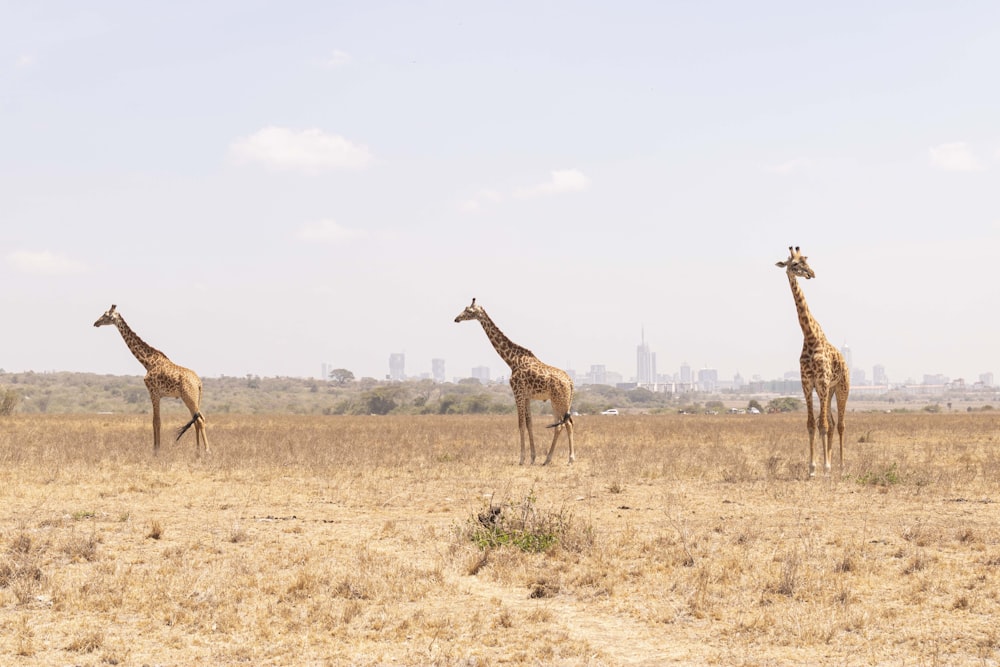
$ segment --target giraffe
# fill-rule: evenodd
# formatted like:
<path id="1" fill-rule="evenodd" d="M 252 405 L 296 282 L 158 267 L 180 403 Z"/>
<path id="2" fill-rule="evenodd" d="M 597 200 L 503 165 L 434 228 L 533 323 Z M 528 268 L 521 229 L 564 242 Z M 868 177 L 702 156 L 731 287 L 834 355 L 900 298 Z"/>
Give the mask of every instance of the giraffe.
<path id="1" fill-rule="evenodd" d="M 152 402 L 153 416 L 154 453 L 158 453 L 160 445 L 160 401 L 162 397 L 180 398 L 192 414 L 191 420 L 177 431 L 177 441 L 194 424 L 196 434 L 196 451 L 200 457 L 201 442 L 204 442 L 204 451 L 208 454 L 208 443 L 205 431 L 205 419 L 199 409 L 202 396 L 202 382 L 194 371 L 180 366 L 169 360 L 166 355 L 146 343 L 134 333 L 116 309 L 115 304 L 94 323 L 95 327 L 115 325 L 135 358 L 148 370 L 144 380 Z"/>
<path id="2" fill-rule="evenodd" d="M 841 470 L 843 466 L 843 441 L 845 426 L 845 413 L 850 387 L 849 371 L 841 352 L 828 341 L 818 323 L 811 314 L 796 277 L 811 279 L 816 275 L 807 262 L 807 257 L 802 255 L 799 247 L 790 247 L 788 260 L 776 262 L 776 266 L 785 268 L 798 314 L 799 323 L 804 336 L 803 348 L 800 358 L 801 380 L 807 408 L 807 426 L 810 444 L 809 476 L 815 476 L 816 462 L 814 448 L 815 424 L 812 395 L 815 389 L 819 403 L 819 424 L 820 440 L 824 450 L 824 470 L 826 475 L 830 475 L 832 458 L 833 426 L 831 403 L 834 395 L 837 400 L 837 429 L 839 437 L 839 454 Z"/>
<path id="3" fill-rule="evenodd" d="M 455 318 L 455 322 L 478 320 L 498 354 L 511 369 L 510 384 L 514 395 L 518 416 L 520 436 L 520 466 L 525 464 L 525 440 L 526 434 L 530 447 L 531 465 L 536 458 L 530 406 L 531 400 L 550 400 L 557 422 L 548 426 L 555 429 L 551 445 L 543 465 L 548 465 L 551 461 L 561 430 L 565 426 L 569 442 L 569 464 L 575 461 L 573 434 L 573 422 L 570 410 L 573 392 L 572 381 L 565 371 L 543 363 L 529 350 L 512 342 L 495 324 L 482 307 L 477 305 L 474 297 L 472 303 Z"/>

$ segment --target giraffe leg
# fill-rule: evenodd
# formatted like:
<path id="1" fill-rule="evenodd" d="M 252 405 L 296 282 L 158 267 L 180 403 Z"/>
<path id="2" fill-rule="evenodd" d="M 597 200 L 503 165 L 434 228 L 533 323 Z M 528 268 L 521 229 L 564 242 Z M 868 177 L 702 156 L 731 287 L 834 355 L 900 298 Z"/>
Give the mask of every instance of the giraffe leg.
<path id="1" fill-rule="evenodd" d="M 522 401 L 518 400 L 517 403 L 518 423 L 519 427 L 520 443 L 520 460 L 519 465 L 525 465 L 525 444 L 526 432 L 529 428 L 527 420 L 529 406 L 525 406 Z"/>
<path id="2" fill-rule="evenodd" d="M 569 463 L 573 463 L 575 459 L 573 444 L 572 419 L 566 416 L 569 411 L 568 407 L 553 405 L 553 412 L 557 419 L 557 425 L 553 426 L 554 430 L 553 439 L 545 461 L 543 465 L 548 465 L 552 459 L 561 430 L 565 427 L 569 441 Z"/>
<path id="3" fill-rule="evenodd" d="M 543 465 L 548 465 L 551 461 L 558 440 L 562 429 L 562 425 L 555 427 L 552 441 L 545 460 Z"/>
<path id="4" fill-rule="evenodd" d="M 536 453 L 534 439 L 532 423 L 532 417 L 530 407 L 530 401 L 529 401 L 525 411 L 525 423 L 530 449 L 530 461 L 531 465 L 534 465 L 536 457 Z"/>
<path id="5" fill-rule="evenodd" d="M 207 438 L 205 435 L 205 420 L 199 409 L 200 400 L 196 401 L 185 394 L 181 398 L 191 413 L 194 421 L 196 444 L 196 456 L 200 457 L 202 442 L 204 442 L 205 453 L 208 454 L 208 447 Z"/>
<path id="6" fill-rule="evenodd" d="M 154 446 L 154 454 L 158 454 L 160 443 L 160 428 L 161 424 L 160 413 L 160 400 L 159 396 L 153 395 L 151 396 L 153 411 L 153 424 Z"/>
<path id="7" fill-rule="evenodd" d="M 846 412 L 846 408 L 848 397 L 848 389 L 841 387 L 836 391 L 837 405 L 837 429 L 839 437 L 839 457 L 841 473 L 843 473 L 843 447 L 845 427 Z"/>
<path id="8" fill-rule="evenodd" d="M 824 475 L 829 476 L 831 469 L 832 431 L 831 427 L 829 410 L 831 397 L 829 389 L 824 388 L 822 389 L 818 388 L 819 402 L 820 411 L 819 418 L 820 443 L 823 448 L 824 462 Z"/>
<path id="9" fill-rule="evenodd" d="M 196 447 L 199 447 L 203 444 L 205 454 L 209 454 L 209 449 L 206 430 L 205 426 L 206 422 L 205 418 L 201 416 L 195 425 L 196 431 Z"/>
<path id="10" fill-rule="evenodd" d="M 812 397 L 812 389 L 810 388 L 805 398 L 807 410 L 807 429 L 809 436 L 809 477 L 815 476 L 815 455 L 814 450 L 815 428 L 815 422 Z"/>

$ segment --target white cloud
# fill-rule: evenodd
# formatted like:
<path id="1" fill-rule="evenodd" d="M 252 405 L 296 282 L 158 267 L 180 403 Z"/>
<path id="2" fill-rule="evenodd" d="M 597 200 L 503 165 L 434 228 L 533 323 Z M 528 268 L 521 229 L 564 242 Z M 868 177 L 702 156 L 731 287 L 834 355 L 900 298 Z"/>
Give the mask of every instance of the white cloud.
<path id="1" fill-rule="evenodd" d="M 338 243 L 366 237 L 368 235 L 364 230 L 352 229 L 343 226 L 331 219 L 329 219 L 306 223 L 297 230 L 296 236 L 299 240 Z"/>
<path id="2" fill-rule="evenodd" d="M 966 142 L 951 142 L 938 145 L 929 149 L 929 157 L 932 165 L 946 171 L 975 171 L 983 169 L 983 165 L 974 154 Z"/>
<path id="3" fill-rule="evenodd" d="M 485 206 L 500 202 L 503 198 L 499 192 L 489 189 L 481 189 L 473 196 L 459 203 L 459 210 L 468 213 L 474 213 L 482 210 Z"/>
<path id="4" fill-rule="evenodd" d="M 577 169 L 552 170 L 550 180 L 535 186 L 516 190 L 514 196 L 520 198 L 526 198 L 583 191 L 589 188 L 590 179 Z"/>
<path id="5" fill-rule="evenodd" d="M 352 62 L 352 58 L 350 54 L 340 50 L 334 50 L 329 57 L 325 58 L 322 62 L 323 66 L 334 69 L 346 66 Z"/>
<path id="6" fill-rule="evenodd" d="M 772 173 L 785 174 L 802 171 L 809 167 L 811 163 L 811 161 L 805 158 L 795 158 L 780 164 L 766 167 L 767 171 Z"/>
<path id="7" fill-rule="evenodd" d="M 262 163 L 278 169 L 301 169 L 307 171 L 316 171 L 324 169 L 362 169 L 371 164 L 374 159 L 367 146 L 353 143 L 341 136 L 325 133 L 316 128 L 299 131 L 273 126 L 261 129 L 249 136 L 235 140 L 230 147 L 230 154 L 239 163 Z"/>
<path id="8" fill-rule="evenodd" d="M 33 65 L 35 61 L 34 56 L 23 54 L 18 56 L 15 62 L 15 67 L 18 69 L 22 69 L 27 68 Z"/>
<path id="9" fill-rule="evenodd" d="M 35 252 L 24 250 L 18 250 L 7 254 L 7 260 L 16 270 L 26 273 L 41 275 L 64 275 L 82 272 L 87 269 L 83 263 L 47 251 Z"/>

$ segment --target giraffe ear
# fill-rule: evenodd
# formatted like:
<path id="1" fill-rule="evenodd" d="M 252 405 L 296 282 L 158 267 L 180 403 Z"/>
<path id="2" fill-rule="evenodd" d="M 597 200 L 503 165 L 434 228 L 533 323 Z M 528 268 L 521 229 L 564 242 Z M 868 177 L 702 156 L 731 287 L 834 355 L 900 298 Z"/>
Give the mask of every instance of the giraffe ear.
<path id="1" fill-rule="evenodd" d="M 777 263 L 776 261 L 776 266 L 782 268 L 786 267 L 787 263 L 783 261 L 778 261 Z"/>

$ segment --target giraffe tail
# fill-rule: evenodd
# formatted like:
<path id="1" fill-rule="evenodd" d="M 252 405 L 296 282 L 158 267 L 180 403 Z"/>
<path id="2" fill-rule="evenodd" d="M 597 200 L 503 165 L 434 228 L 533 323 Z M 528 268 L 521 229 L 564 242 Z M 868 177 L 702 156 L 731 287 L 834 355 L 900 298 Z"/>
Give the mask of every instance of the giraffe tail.
<path id="1" fill-rule="evenodd" d="M 175 441 L 179 441 L 180 439 L 191 426 L 195 424 L 199 419 L 204 419 L 200 412 L 195 412 L 192 417 L 191 420 L 182 427 L 177 430 L 176 439 Z"/>
<path id="2" fill-rule="evenodd" d="M 566 412 L 562 419 L 555 423 L 548 425 L 547 428 L 554 428 L 559 427 L 567 423 L 572 424 L 573 422 L 572 417 L 570 412 Z"/>

